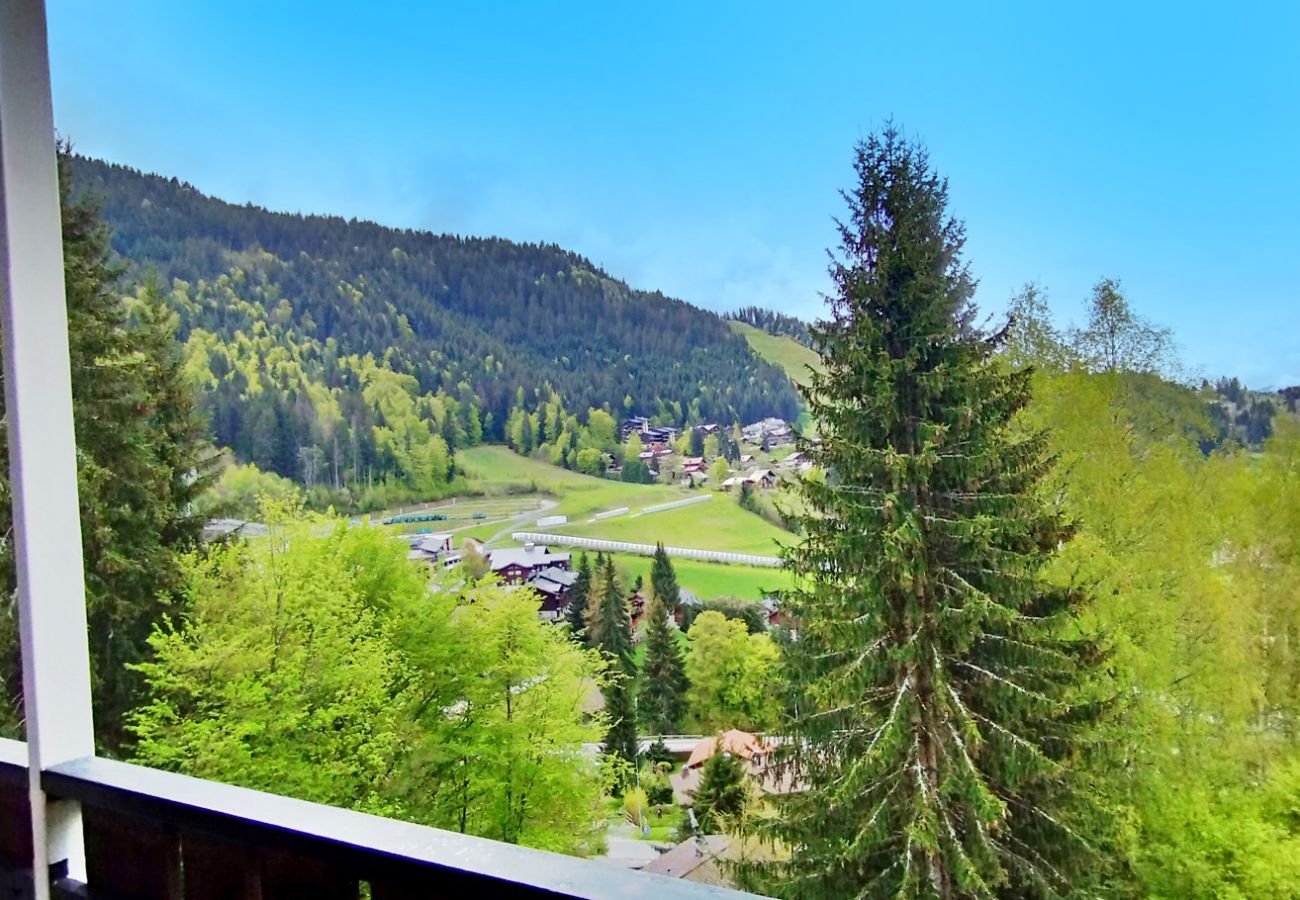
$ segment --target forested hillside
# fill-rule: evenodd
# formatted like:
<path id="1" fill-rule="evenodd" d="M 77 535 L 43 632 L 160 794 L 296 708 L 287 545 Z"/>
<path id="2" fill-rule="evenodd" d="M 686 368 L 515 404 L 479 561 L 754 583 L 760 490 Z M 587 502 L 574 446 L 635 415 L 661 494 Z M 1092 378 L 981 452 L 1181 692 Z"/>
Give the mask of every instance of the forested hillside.
<path id="1" fill-rule="evenodd" d="M 99 197 L 114 249 L 138 275 L 153 269 L 179 317 L 178 334 L 187 346 L 189 375 L 200 385 L 217 442 L 261 467 L 310 485 L 374 484 L 387 479 L 418 495 L 431 496 L 454 475 L 454 449 L 505 436 L 512 407 L 533 410 L 557 396 L 573 411 L 605 407 L 616 417 L 632 411 L 671 424 L 796 416 L 799 401 L 783 371 L 757 357 L 720 317 L 658 293 L 638 291 L 604 273 L 584 258 L 556 247 L 397 229 L 335 217 L 282 214 L 207 197 L 188 184 L 85 158 L 74 159 L 76 185 Z"/>

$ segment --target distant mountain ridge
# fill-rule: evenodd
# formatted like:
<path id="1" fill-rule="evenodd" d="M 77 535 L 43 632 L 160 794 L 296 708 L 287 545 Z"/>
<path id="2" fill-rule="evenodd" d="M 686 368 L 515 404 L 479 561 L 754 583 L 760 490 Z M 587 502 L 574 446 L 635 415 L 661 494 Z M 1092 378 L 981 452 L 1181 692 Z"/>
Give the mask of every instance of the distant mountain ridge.
<path id="1" fill-rule="evenodd" d="M 487 438 L 499 438 L 510 407 L 550 387 L 574 410 L 608 405 L 615 414 L 630 410 L 669 422 L 754 420 L 769 415 L 793 418 L 799 409 L 795 390 L 781 369 L 759 358 L 720 316 L 659 293 L 634 290 L 578 255 L 552 245 L 442 235 L 329 216 L 278 213 L 208 197 L 186 183 L 79 156 L 72 161 L 76 185 L 99 194 L 114 248 L 133 268 L 154 268 L 167 289 L 176 278 L 186 284 L 176 300 L 182 340 L 201 330 L 226 342 L 265 333 L 330 389 L 350 388 L 330 357 L 369 354 L 417 380 L 420 390 L 477 399 Z M 218 392 L 225 373 L 213 371 Z"/>

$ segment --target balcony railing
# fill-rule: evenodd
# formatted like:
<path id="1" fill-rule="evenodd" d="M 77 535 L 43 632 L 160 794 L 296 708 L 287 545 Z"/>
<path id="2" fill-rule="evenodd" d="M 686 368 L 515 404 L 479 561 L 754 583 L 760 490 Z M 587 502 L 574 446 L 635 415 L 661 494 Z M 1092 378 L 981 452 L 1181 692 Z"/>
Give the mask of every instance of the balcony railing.
<path id="1" fill-rule="evenodd" d="M 724 889 L 639 873 L 610 864 L 561 856 L 94 757 L 83 566 L 67 549 L 81 547 L 59 207 L 43 0 L 0 0 L 0 311 L 3 315 L 5 415 L 8 434 L 27 744 L 0 739 L 0 898 L 80 897 L 110 900 L 263 900 L 360 898 L 364 886 L 373 898 L 461 896 L 671 898 L 738 896 Z"/>
<path id="2" fill-rule="evenodd" d="M 356 900 L 364 883 L 374 899 L 442 896 L 618 898 L 703 898 L 740 896 L 736 892 L 628 870 L 611 864 L 577 859 L 90 756 L 44 771 L 40 781 L 47 796 L 81 803 L 86 859 L 86 883 L 54 874 L 55 895 L 162 900 L 229 898 Z M 27 749 L 21 742 L 0 741 L 0 898 L 27 896 L 31 883 L 31 832 L 28 818 Z"/>

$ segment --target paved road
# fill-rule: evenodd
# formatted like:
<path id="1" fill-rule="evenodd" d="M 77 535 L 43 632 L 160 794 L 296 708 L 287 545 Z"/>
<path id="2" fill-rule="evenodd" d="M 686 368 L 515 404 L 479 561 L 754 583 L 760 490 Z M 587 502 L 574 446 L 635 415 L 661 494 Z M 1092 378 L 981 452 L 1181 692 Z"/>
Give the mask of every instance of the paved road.
<path id="1" fill-rule="evenodd" d="M 495 533 L 485 542 L 486 546 L 490 547 L 507 535 L 515 530 L 520 525 L 533 523 L 558 505 L 557 501 L 542 498 L 538 509 L 521 513 L 509 519 L 499 520 L 507 523 L 502 529 Z"/>

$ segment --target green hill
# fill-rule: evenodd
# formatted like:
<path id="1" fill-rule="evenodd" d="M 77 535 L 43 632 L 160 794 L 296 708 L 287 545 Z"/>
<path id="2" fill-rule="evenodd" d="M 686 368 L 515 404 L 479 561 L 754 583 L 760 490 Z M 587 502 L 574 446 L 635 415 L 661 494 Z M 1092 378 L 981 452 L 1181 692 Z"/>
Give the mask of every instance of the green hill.
<path id="1" fill-rule="evenodd" d="M 796 391 L 781 369 L 756 355 L 720 316 L 660 293 L 635 289 L 581 256 L 558 247 L 396 228 L 334 216 L 279 213 L 210 197 L 184 182 L 77 156 L 70 161 L 75 189 L 95 194 L 129 279 L 154 271 L 178 317 L 178 332 L 187 349 L 187 373 L 199 386 L 216 442 L 247 462 L 305 484 L 343 488 L 401 483 L 407 497 L 434 499 L 456 472 L 449 456 L 482 441 L 502 441 L 511 409 L 532 410 L 553 394 L 580 417 L 592 406 L 653 416 L 665 423 L 750 421 L 768 415 L 792 418 L 799 411 Z"/>
<path id="2" fill-rule="evenodd" d="M 774 335 L 746 323 L 730 319 L 728 323 L 733 332 L 744 337 L 753 351 L 766 361 L 781 368 L 794 383 L 805 387 L 809 381 L 809 369 L 821 372 L 821 361 L 816 352 L 786 335 Z"/>

